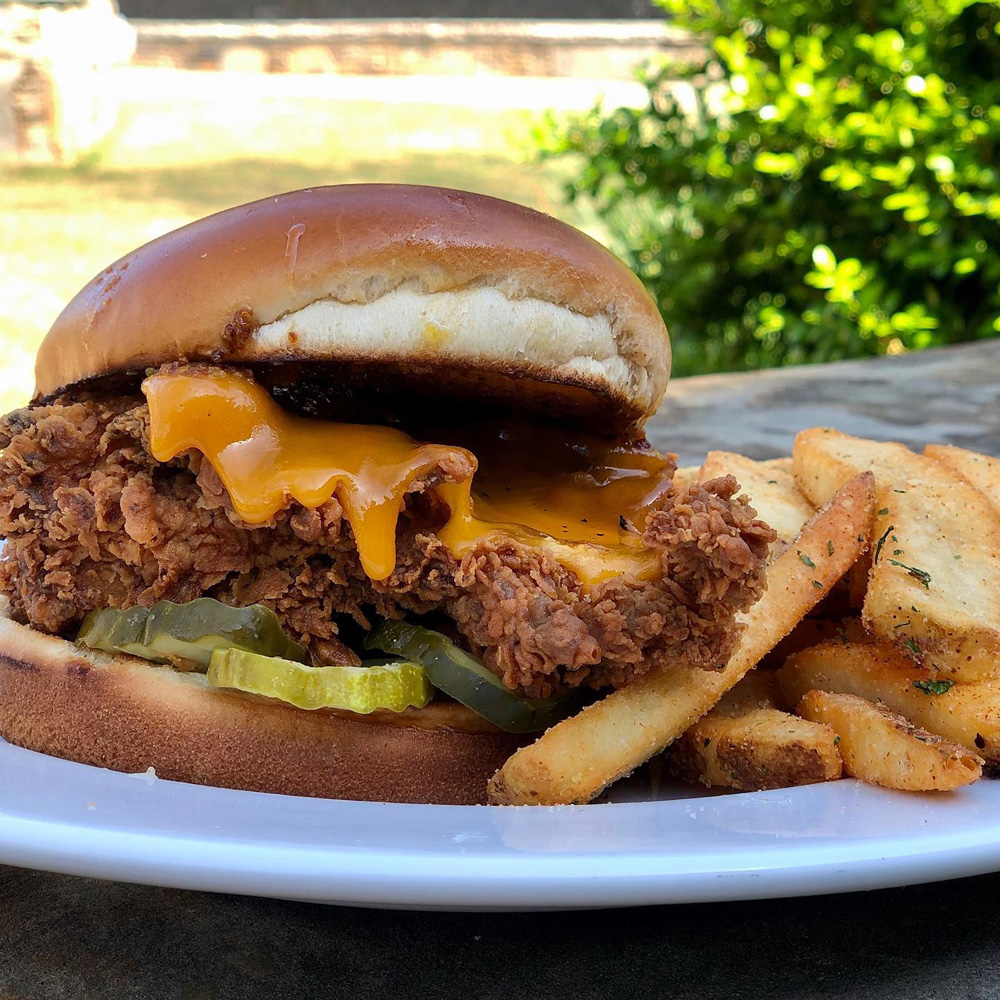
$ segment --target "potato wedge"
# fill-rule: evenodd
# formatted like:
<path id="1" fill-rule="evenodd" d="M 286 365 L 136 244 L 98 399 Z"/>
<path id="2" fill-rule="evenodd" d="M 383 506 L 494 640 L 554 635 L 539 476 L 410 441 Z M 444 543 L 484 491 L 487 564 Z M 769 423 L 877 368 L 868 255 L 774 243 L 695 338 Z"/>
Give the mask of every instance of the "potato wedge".
<path id="1" fill-rule="evenodd" d="M 982 776 L 983 760 L 962 746 L 914 726 L 902 716 L 856 695 L 811 690 L 802 697 L 796 712 L 804 719 L 825 724 L 836 732 L 844 769 L 848 775 L 869 783 L 889 788 L 912 791 L 950 790 L 969 784 Z"/>
<path id="2" fill-rule="evenodd" d="M 836 641 L 823 643 L 793 655 L 777 675 L 786 704 L 796 705 L 805 693 L 813 689 L 837 693 L 857 695 L 870 701 L 881 702 L 916 725 L 960 745 L 992 762 L 1000 762 L 1000 681 L 991 681 L 973 685 L 955 684 L 913 664 L 892 647 L 881 644 L 845 644 Z"/>
<path id="3" fill-rule="evenodd" d="M 752 669 L 727 693 L 711 711 L 666 749 L 664 756 L 667 767 L 678 778 L 711 786 L 751 791 L 833 780 L 841 775 L 841 760 L 834 744 L 835 734 L 825 726 L 816 726 L 778 709 L 779 694 L 776 673 L 772 670 Z"/>
<path id="4" fill-rule="evenodd" d="M 734 475 L 740 484 L 741 492 L 748 495 L 759 517 L 775 529 L 779 537 L 772 547 L 772 553 L 780 553 L 793 541 L 814 512 L 814 507 L 799 491 L 791 471 L 791 460 L 786 458 L 763 461 L 755 461 L 738 454 L 724 451 L 710 451 L 702 465 L 698 479 L 702 482 L 729 474 Z"/>
<path id="5" fill-rule="evenodd" d="M 1000 524 L 983 493 L 963 481 L 947 484 L 923 480 L 904 480 L 879 490 L 876 506 L 877 538 L 862 617 L 867 629 L 884 641 L 893 644 L 916 662 L 954 680 L 972 683 L 1000 676 Z"/>
<path id="6" fill-rule="evenodd" d="M 668 769 L 674 776 L 689 782 L 744 791 L 771 789 L 835 780 L 841 776 L 842 764 L 836 745 L 836 734 L 829 726 L 806 720 L 773 708 L 752 708 L 735 716 L 714 709 L 678 738 L 666 751 Z"/>
<path id="7" fill-rule="evenodd" d="M 757 709 L 771 709 L 779 707 L 778 702 L 780 695 L 775 671 L 752 669 L 742 679 L 723 695 L 711 712 L 736 717 Z"/>
<path id="8" fill-rule="evenodd" d="M 873 477 L 869 473 L 852 480 L 807 524 L 795 546 L 771 564 L 766 593 L 741 619 L 745 627 L 733 656 L 720 671 L 695 670 L 682 663 L 656 671 L 641 681 L 618 690 L 544 732 L 537 741 L 514 754 L 489 782 L 489 799 L 496 804 L 564 804 L 589 801 L 610 784 L 656 754 L 698 720 L 801 620 L 858 558 L 874 504 Z"/>
<path id="9" fill-rule="evenodd" d="M 700 466 L 679 467 L 675 472 L 673 482 L 676 488 L 680 489 L 690 485 L 701 481 L 700 476 Z"/>
<path id="10" fill-rule="evenodd" d="M 983 492 L 996 514 L 1000 518 L 1000 458 L 990 456 L 950 445 L 932 445 L 926 445 L 924 454 L 950 469 L 971 485 Z"/>
<path id="11" fill-rule="evenodd" d="M 783 665 L 792 654 L 811 647 L 827 640 L 835 640 L 842 643 L 875 641 L 865 629 L 859 617 L 844 618 L 840 621 L 823 618 L 807 617 L 765 657 L 763 664 L 775 670 Z M 795 705 L 785 705 L 779 689 L 775 706 L 790 711 Z"/>
<path id="12" fill-rule="evenodd" d="M 854 437 L 828 428 L 812 428 L 800 432 L 796 437 L 793 449 L 793 467 L 795 480 L 802 493 L 816 506 L 824 503 L 851 478 L 867 470 L 874 472 L 877 489 L 882 489 L 896 480 L 914 478 L 945 482 L 957 482 L 961 477 L 934 460 L 918 454 L 901 444 L 893 442 L 882 442 Z"/>

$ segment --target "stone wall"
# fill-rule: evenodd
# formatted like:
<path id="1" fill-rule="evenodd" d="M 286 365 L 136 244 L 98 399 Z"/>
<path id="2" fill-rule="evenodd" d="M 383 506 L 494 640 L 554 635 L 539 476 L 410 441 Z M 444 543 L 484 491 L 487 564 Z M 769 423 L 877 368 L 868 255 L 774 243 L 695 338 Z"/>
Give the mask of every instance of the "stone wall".
<path id="1" fill-rule="evenodd" d="M 396 20 L 204 21 L 132 20 L 138 36 L 134 64 L 188 69 L 275 72 L 335 73 L 345 75 L 476 74 L 607 79 L 630 79 L 637 66 L 664 53 L 680 60 L 689 59 L 701 50 L 698 42 L 659 19 L 626 21 Z"/>
<path id="2" fill-rule="evenodd" d="M 648 0 L 120 0 L 119 6 L 125 17 L 188 20 L 366 18 L 459 18 L 492 19 L 496 18 L 587 19 L 609 20 L 657 17 L 659 12 Z"/>

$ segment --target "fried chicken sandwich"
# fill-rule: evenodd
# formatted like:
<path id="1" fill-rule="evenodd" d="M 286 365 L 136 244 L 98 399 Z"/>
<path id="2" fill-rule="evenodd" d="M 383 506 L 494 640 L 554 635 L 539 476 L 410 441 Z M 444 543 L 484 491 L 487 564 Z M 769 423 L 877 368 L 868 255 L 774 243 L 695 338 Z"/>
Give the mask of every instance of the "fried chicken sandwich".
<path id="1" fill-rule="evenodd" d="M 0 419 L 0 594 L 0 736 L 30 749 L 121 771 L 155 770 L 161 777 L 261 791 L 374 800 L 461 803 L 484 801 L 487 779 L 520 744 L 588 701 L 679 659 L 699 670 L 724 664 L 739 632 L 734 617 L 760 597 L 770 533 L 728 477 L 676 490 L 673 458 L 649 447 L 641 427 L 662 399 L 670 368 L 669 339 L 655 305 L 634 275 L 600 244 L 548 216 L 492 198 L 430 187 L 352 185 L 294 192 L 222 212 L 150 242 L 101 272 L 64 310 L 39 348 L 32 404 Z"/>

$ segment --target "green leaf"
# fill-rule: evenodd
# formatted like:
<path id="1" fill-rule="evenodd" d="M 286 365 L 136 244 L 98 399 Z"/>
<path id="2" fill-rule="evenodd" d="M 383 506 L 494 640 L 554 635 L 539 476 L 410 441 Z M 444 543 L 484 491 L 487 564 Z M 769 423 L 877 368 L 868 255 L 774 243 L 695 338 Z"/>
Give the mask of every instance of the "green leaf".
<path id="1" fill-rule="evenodd" d="M 928 168 L 939 175 L 943 175 L 952 176 L 955 171 L 955 166 L 953 161 L 950 157 L 940 154 L 928 156 L 925 162 Z"/>
<path id="2" fill-rule="evenodd" d="M 812 261 L 817 270 L 821 272 L 831 272 L 835 270 L 837 263 L 835 256 L 829 247 L 822 244 L 815 246 L 812 252 Z"/>
<path id="3" fill-rule="evenodd" d="M 757 154 L 754 158 L 754 165 L 757 170 L 765 174 L 776 175 L 792 174 L 798 172 L 799 166 L 797 158 L 792 153 L 776 153 L 764 151 Z"/>
<path id="4" fill-rule="evenodd" d="M 766 39 L 769 46 L 776 51 L 786 48 L 789 44 L 791 40 L 791 36 L 787 31 L 772 25 L 767 28 L 765 34 Z"/>

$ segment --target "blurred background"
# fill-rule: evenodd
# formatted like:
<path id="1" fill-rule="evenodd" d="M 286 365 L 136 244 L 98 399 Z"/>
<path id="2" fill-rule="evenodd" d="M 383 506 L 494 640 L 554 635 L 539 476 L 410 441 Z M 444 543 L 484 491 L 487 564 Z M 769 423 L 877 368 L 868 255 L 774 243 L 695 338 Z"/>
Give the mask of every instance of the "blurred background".
<path id="1" fill-rule="evenodd" d="M 132 248 L 194 218 L 284 189 L 350 181 L 403 181 L 454 186 L 518 200 L 580 226 L 627 259 L 656 297 L 673 336 L 678 375 L 891 354 L 1000 334 L 1000 4 L 986 0 L 535 0 L 147 0 L 0 1 L 0 410 L 24 403 L 31 393 L 33 351 L 62 306 L 97 271 Z"/>

